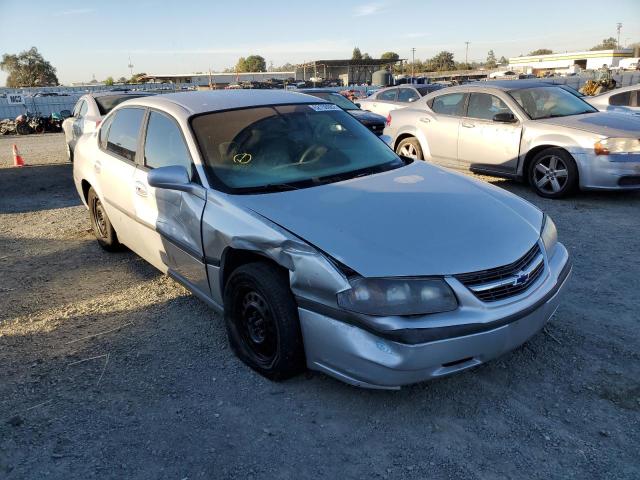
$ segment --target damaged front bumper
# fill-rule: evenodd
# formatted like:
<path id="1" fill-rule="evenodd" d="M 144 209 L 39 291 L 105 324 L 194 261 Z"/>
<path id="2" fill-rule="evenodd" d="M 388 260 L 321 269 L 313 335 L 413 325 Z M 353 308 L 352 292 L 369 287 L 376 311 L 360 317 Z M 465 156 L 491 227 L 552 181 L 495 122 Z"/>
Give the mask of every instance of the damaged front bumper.
<path id="1" fill-rule="evenodd" d="M 456 311 L 415 318 L 388 317 L 373 319 L 377 324 L 371 323 L 372 318 L 349 314 L 341 310 L 298 298 L 300 323 L 302 328 L 308 367 L 357 386 L 372 388 L 394 388 L 451 374 L 480 364 L 497 357 L 521 345 L 540 330 L 554 313 L 571 270 L 568 251 L 559 243 L 552 259 L 545 259 L 545 274 L 526 292 L 510 299 L 489 304 L 482 302 L 454 278 L 445 278 L 458 296 L 460 306 Z"/>

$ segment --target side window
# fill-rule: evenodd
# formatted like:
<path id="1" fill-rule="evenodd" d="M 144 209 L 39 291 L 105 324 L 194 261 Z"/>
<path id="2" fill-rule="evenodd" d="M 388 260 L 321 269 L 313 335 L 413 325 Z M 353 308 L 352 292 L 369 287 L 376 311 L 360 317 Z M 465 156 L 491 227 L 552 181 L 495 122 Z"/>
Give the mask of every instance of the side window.
<path id="1" fill-rule="evenodd" d="M 631 106 L 631 90 L 626 92 L 621 93 L 614 95 L 612 95 L 609 100 L 609 104 L 613 106 Z"/>
<path id="2" fill-rule="evenodd" d="M 76 103 L 76 104 L 73 111 L 73 116 L 77 118 L 80 116 L 80 111 L 83 106 L 84 106 L 85 102 L 84 100 L 81 100 Z"/>
<path id="3" fill-rule="evenodd" d="M 460 116 L 463 114 L 464 104 L 466 93 L 453 93 L 439 96 L 434 98 L 430 106 L 435 113 L 447 115 Z"/>
<path id="4" fill-rule="evenodd" d="M 79 115 L 78 116 L 79 118 L 83 118 L 86 114 L 88 109 L 88 105 L 86 101 L 83 101 L 79 111 Z"/>
<path id="5" fill-rule="evenodd" d="M 113 119 L 107 135 L 107 150 L 128 160 L 134 161 L 135 157 L 140 129 L 144 115 L 144 110 L 139 108 L 123 108 L 115 113 L 115 118 Z"/>
<path id="6" fill-rule="evenodd" d="M 107 140 L 110 126 L 113 120 L 114 116 L 110 116 L 106 121 L 102 123 L 99 133 L 99 141 L 101 149 L 107 149 Z"/>
<path id="7" fill-rule="evenodd" d="M 155 168 L 167 166 L 185 166 L 191 178 L 192 173 L 191 158 L 187 147 L 182 136 L 180 127 L 176 122 L 164 115 L 156 112 L 151 112 L 148 124 L 144 149 L 145 165 L 150 168 Z"/>
<path id="8" fill-rule="evenodd" d="M 392 89 L 382 92 L 377 95 L 376 99 L 382 101 L 396 101 L 397 95 L 397 89 Z"/>
<path id="9" fill-rule="evenodd" d="M 467 112 L 467 117 L 479 119 L 492 120 L 495 115 L 499 113 L 512 113 L 508 106 L 499 98 L 493 95 L 482 93 L 471 93 L 470 95 Z"/>
<path id="10" fill-rule="evenodd" d="M 420 97 L 418 93 L 414 90 L 410 88 L 400 88 L 398 91 L 398 101 L 403 102 L 412 102 L 418 100 Z"/>

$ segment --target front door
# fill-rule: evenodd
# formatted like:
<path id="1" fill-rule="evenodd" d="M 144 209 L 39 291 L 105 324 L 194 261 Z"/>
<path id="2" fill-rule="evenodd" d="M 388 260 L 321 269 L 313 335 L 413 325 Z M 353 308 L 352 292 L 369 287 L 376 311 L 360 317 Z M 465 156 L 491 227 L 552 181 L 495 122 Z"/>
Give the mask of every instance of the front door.
<path id="1" fill-rule="evenodd" d="M 497 122 L 493 120 L 494 116 L 499 113 L 513 113 L 509 107 L 497 96 L 485 93 L 470 93 L 466 114 L 461 121 L 458 139 L 458 160 L 462 168 L 475 168 L 503 173 L 515 173 L 517 167 L 522 127 L 520 122 L 509 123 Z"/>
<path id="2" fill-rule="evenodd" d="M 192 160 L 180 127 L 174 119 L 165 114 L 152 110 L 149 115 L 145 135 L 143 155 L 138 158 L 138 164 L 134 176 L 134 209 L 140 232 L 140 241 L 137 245 L 140 255 L 161 270 L 175 275 L 195 288 L 210 296 L 201 237 L 201 221 L 205 203 L 204 193 L 200 196 L 185 192 L 150 187 L 146 178 L 152 169 L 167 166 L 184 166 L 193 180 L 197 180 Z"/>

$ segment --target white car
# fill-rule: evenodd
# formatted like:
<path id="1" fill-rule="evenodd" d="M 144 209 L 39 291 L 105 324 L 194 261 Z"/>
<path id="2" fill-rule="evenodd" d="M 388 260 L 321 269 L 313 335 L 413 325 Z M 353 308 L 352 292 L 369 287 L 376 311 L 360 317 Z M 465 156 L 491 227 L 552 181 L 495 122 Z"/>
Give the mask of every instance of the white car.
<path id="1" fill-rule="evenodd" d="M 357 102 L 361 109 L 369 111 L 386 117 L 391 111 L 409 106 L 409 104 L 418 100 L 428 94 L 438 89 L 445 88 L 441 85 L 435 84 L 424 84 L 422 85 L 403 85 L 385 88 L 378 91 L 372 94 L 368 97 Z"/>
<path id="2" fill-rule="evenodd" d="M 596 108 L 601 111 L 612 111 L 640 115 L 640 84 L 629 86 L 615 89 L 593 97 L 583 97 L 587 102 Z"/>
<path id="3" fill-rule="evenodd" d="M 68 159 L 72 162 L 76 143 L 82 135 L 93 132 L 100 123 L 103 117 L 109 113 L 114 107 L 126 100 L 151 95 L 151 93 L 139 92 L 106 91 L 87 94 L 80 97 L 73 110 L 72 116 L 64 120 L 62 126 L 65 136 L 65 141 L 67 148 Z"/>

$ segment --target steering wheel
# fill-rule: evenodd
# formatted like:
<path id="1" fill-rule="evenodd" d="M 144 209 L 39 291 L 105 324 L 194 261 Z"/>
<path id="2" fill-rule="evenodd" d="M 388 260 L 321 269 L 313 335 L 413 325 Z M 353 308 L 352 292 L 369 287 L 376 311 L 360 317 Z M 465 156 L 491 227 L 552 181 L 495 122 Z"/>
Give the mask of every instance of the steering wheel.
<path id="1" fill-rule="evenodd" d="M 294 166 L 300 166 L 312 164 L 320 160 L 328 150 L 326 146 L 319 144 L 313 144 L 305 149 L 300 158 L 297 162 L 281 165 L 274 167 L 274 169 L 279 169 L 286 168 Z"/>

